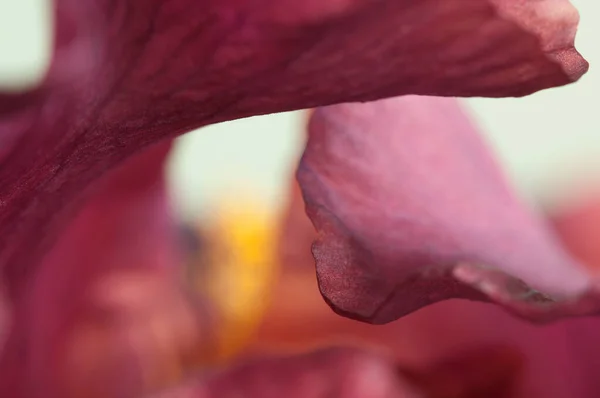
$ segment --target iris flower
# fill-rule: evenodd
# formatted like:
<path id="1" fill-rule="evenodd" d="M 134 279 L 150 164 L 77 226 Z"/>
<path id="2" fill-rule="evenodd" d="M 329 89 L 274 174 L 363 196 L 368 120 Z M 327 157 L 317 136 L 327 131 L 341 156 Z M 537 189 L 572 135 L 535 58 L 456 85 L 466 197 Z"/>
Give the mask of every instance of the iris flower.
<path id="1" fill-rule="evenodd" d="M 175 247 L 161 171 L 171 138 L 205 125 L 254 115 L 325 106 L 314 114 L 308 145 L 298 173 L 309 215 L 319 233 L 314 250 L 320 288 L 328 303 L 340 314 L 373 323 L 389 322 L 442 299 L 455 298 L 498 302 L 518 316 L 539 321 L 597 311 L 596 285 L 590 272 L 568 256 L 545 226 L 514 199 L 476 134 L 452 100 L 410 97 L 360 104 L 404 95 L 518 97 L 576 81 L 587 69 L 587 64 L 572 46 L 579 16 L 567 0 L 331 0 L 200 0 L 54 0 L 54 55 L 44 80 L 29 92 L 0 94 L 0 265 L 10 328 L 0 361 L 0 396 L 13 398 L 136 397 L 159 389 L 147 383 L 156 372 L 178 381 L 180 368 L 165 370 L 152 354 L 196 363 L 198 342 L 210 341 L 210 316 L 179 288 Z M 445 357 L 422 373 L 399 369 L 394 359 L 359 349 L 331 349 L 295 358 L 270 358 L 198 376 L 198 381 L 166 393 L 170 397 L 373 397 L 422 397 L 430 395 L 423 381 L 457 369 Z M 508 334 L 494 308 L 481 308 L 482 336 Z M 574 384 L 570 396 L 594 396 L 590 384 Z M 548 333 L 569 333 L 571 323 L 563 325 Z M 575 339 L 580 351 L 594 350 L 581 339 Z M 151 328 L 161 339 L 146 337 Z M 572 356 L 558 358 L 565 367 Z M 574 375 L 580 361 L 568 368 Z"/>

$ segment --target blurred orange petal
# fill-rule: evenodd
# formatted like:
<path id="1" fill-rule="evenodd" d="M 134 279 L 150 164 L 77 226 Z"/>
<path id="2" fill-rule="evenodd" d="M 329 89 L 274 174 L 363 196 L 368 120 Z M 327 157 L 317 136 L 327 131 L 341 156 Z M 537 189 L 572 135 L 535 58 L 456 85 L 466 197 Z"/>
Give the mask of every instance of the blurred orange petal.
<path id="1" fill-rule="evenodd" d="M 575 257 L 596 272 L 600 272 L 600 195 L 597 193 L 564 204 L 552 214 L 552 221 L 556 230 L 563 241 Z"/>

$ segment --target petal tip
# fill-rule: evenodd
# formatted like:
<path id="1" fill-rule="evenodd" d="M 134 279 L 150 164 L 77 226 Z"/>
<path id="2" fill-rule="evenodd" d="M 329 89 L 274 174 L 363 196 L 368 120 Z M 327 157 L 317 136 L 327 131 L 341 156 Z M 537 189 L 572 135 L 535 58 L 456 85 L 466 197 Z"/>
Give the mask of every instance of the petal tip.
<path id="1" fill-rule="evenodd" d="M 561 66 L 569 81 L 574 82 L 578 81 L 581 77 L 587 73 L 589 69 L 589 62 L 583 58 L 583 56 L 573 47 L 556 51 L 551 54 L 552 58 Z"/>

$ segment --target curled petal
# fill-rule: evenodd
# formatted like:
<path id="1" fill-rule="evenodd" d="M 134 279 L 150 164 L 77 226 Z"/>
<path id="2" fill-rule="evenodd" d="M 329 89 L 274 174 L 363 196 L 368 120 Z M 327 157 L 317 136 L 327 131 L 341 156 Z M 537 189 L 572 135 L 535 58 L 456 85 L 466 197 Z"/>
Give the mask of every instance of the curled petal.
<path id="1" fill-rule="evenodd" d="M 307 266 L 285 268 L 276 286 L 275 297 L 259 331 L 252 352 L 278 351 L 291 352 L 342 342 L 355 346 L 373 346 L 396 359 L 404 371 L 431 387 L 430 392 L 445 390 L 449 393 L 454 390 L 474 392 L 459 397 L 468 398 L 494 397 L 493 393 L 512 390 L 506 397 L 515 398 L 547 397 L 558 398 L 594 398 L 600 394 L 600 382 L 595 374 L 600 356 L 596 333 L 600 324 L 600 318 L 574 318 L 546 325 L 534 325 L 512 316 L 499 308 L 480 303 L 463 300 L 450 300 L 432 305 L 405 317 L 401 321 L 375 326 L 351 320 L 334 314 L 320 296 L 313 273 Z"/>
<path id="2" fill-rule="evenodd" d="M 578 19 L 577 13 L 567 0 L 545 0 L 525 2 L 518 0 L 351 0 L 339 1 L 251 0 L 183 0 L 111 1 L 55 0 L 56 28 L 54 56 L 45 81 L 36 90 L 16 95 L 0 94 L 0 267 L 8 280 L 12 296 L 17 296 L 43 253 L 51 245 L 58 230 L 74 212 L 74 204 L 89 183 L 144 146 L 213 122 L 254 115 L 356 100 L 369 100 L 407 93 L 472 96 L 517 96 L 575 81 L 587 70 L 587 64 L 572 47 Z"/>
<path id="3" fill-rule="evenodd" d="M 308 214 L 318 231 L 318 238 L 313 247 L 321 292 L 336 311 L 354 318 L 374 323 L 389 322 L 436 301 L 453 298 L 495 301 L 524 317 L 537 320 L 596 312 L 599 302 L 595 284 L 588 273 L 563 250 L 555 237 L 541 220 L 525 208 L 511 192 L 485 146 L 455 100 L 423 97 L 403 97 L 367 104 L 347 104 L 320 109 L 315 112 L 309 127 L 310 137 L 297 174 L 306 201 Z"/>

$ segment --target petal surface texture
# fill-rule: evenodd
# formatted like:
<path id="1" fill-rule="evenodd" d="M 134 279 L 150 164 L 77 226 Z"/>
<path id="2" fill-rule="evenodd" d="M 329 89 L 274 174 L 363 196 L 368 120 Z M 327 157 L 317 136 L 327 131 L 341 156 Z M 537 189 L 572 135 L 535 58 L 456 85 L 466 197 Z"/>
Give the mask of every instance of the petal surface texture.
<path id="1" fill-rule="evenodd" d="M 462 298 L 497 302 L 521 316 L 542 321 L 569 315 L 579 315 L 596 311 L 599 301 L 595 282 L 582 266 L 570 257 L 544 221 L 525 207 L 511 191 L 486 146 L 455 100 L 450 99 L 407 96 L 365 104 L 346 104 L 323 108 L 314 112 L 309 128 L 309 140 L 297 173 L 309 214 L 318 232 L 318 237 L 313 247 L 321 293 L 338 313 L 373 323 L 389 322 L 431 303 L 450 298 Z"/>
<path id="2" fill-rule="evenodd" d="M 402 94 L 422 94 L 499 97 L 524 95 L 549 87 L 560 86 L 578 79 L 587 69 L 587 64 L 572 47 L 579 16 L 567 0 L 542 0 L 526 2 L 519 0 L 347 0 L 298 2 L 294 0 L 171 0 L 167 1 L 55 0 L 55 26 L 54 55 L 46 78 L 38 89 L 18 94 L 0 94 L 0 266 L 8 280 L 11 296 L 16 296 L 42 255 L 74 212 L 74 203 L 89 183 L 144 146 L 211 123 L 253 115 L 359 100 L 370 100 Z"/>
<path id="3" fill-rule="evenodd" d="M 13 305 L 13 318 L 8 338 L 0 359 L 0 396 L 15 398 L 98 398 L 135 397 L 179 379 L 188 365 L 199 359 L 202 340 L 210 341 L 203 327 L 209 319 L 178 281 L 182 260 L 176 228 L 172 221 L 163 176 L 163 167 L 170 145 L 166 142 L 150 148 L 127 161 L 101 179 L 88 194 L 78 214 L 48 253 Z"/>
<path id="4" fill-rule="evenodd" d="M 463 362 L 450 361 L 449 365 L 452 372 L 445 377 L 435 378 L 429 373 L 429 392 L 448 398 L 475 398 L 488 397 L 517 398 L 545 397 L 560 398 L 594 398 L 600 395 L 600 382 L 595 371 L 600 365 L 600 348 L 597 342 L 597 331 L 600 326 L 600 318 L 574 318 L 543 325 L 536 325 L 507 313 L 500 308 L 486 304 L 461 300 L 449 300 L 426 307 L 395 322 L 375 326 L 338 316 L 326 304 L 319 293 L 311 262 L 290 267 L 281 274 L 273 295 L 274 299 L 258 333 L 252 352 L 298 352 L 316 347 L 343 343 L 350 346 L 369 347 L 393 357 L 405 370 L 430 370 L 458 356 Z M 469 353 L 479 353 L 474 357 L 464 357 Z M 476 361 L 478 355 L 484 355 L 483 360 Z"/>

